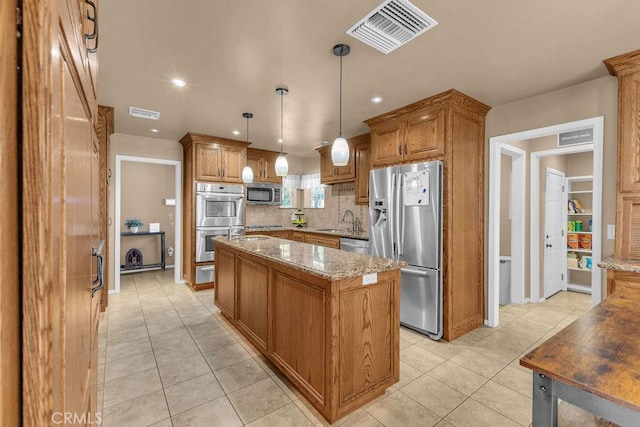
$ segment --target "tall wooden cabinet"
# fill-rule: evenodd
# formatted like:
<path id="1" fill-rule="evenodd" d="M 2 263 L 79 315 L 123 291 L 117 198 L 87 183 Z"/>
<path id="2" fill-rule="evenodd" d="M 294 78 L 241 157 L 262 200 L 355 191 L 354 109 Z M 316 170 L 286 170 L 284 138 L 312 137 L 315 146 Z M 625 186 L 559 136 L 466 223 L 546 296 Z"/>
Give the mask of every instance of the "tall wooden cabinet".
<path id="1" fill-rule="evenodd" d="M 640 260 L 640 96 L 640 50 L 631 52 L 608 59 L 603 61 L 611 74 L 618 77 L 618 149 L 616 222 L 615 251 L 615 258 L 631 260 Z M 616 288 L 628 286 L 640 286 L 640 274 L 627 273 L 619 271 L 610 271 L 608 275 L 608 287 L 609 293 L 614 292 Z"/>
<path id="2" fill-rule="evenodd" d="M 359 205 L 360 204 L 368 205 L 369 201 L 369 174 L 371 167 L 370 144 L 370 133 L 367 133 L 354 138 L 355 142 L 354 148 L 355 154 L 356 175 L 355 186 L 355 204 Z"/>
<path id="3" fill-rule="evenodd" d="M 242 183 L 242 172 L 247 160 L 247 147 L 250 143 L 189 132 L 179 141 L 183 146 L 183 230 L 182 263 L 183 277 L 194 291 L 205 289 L 213 287 L 213 282 L 196 285 L 195 240 L 195 186 L 197 182 Z"/>
<path id="4" fill-rule="evenodd" d="M 443 188 L 444 192 L 443 276 L 444 294 L 444 339 L 450 341 L 484 324 L 484 139 L 485 117 L 490 107 L 455 90 L 445 92 L 365 121 L 371 127 L 371 162 L 372 168 L 434 160 L 442 160 L 444 164 Z"/>

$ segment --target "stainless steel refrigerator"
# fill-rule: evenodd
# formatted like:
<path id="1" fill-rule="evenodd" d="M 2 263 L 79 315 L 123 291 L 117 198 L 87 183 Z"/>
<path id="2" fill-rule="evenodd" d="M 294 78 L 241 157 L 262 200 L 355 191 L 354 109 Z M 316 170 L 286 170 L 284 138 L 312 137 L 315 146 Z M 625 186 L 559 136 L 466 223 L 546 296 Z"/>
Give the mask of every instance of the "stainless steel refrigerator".
<path id="1" fill-rule="evenodd" d="M 371 170 L 370 175 L 369 200 L 370 220 L 370 246 L 372 255 L 405 261 L 408 267 L 402 269 L 400 291 L 401 295 L 400 314 L 401 324 L 437 340 L 441 338 L 443 329 L 442 284 L 442 182 L 443 165 L 441 161 L 433 161 Z"/>

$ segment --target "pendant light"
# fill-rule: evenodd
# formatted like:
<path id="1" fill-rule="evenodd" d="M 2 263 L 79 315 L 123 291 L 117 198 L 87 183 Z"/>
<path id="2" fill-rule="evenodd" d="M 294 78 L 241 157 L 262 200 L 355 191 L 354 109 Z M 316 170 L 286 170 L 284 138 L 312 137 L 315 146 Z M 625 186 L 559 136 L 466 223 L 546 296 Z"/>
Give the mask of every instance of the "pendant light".
<path id="1" fill-rule="evenodd" d="M 284 141 L 283 136 L 283 97 L 289 93 L 287 85 L 280 85 L 276 87 L 276 94 L 280 95 L 281 100 L 280 129 L 280 153 L 276 160 L 275 165 L 275 171 L 277 176 L 283 177 L 287 175 L 288 171 L 288 162 L 286 158 L 283 153 L 283 145 Z"/>
<path id="2" fill-rule="evenodd" d="M 331 153 L 332 162 L 334 166 L 346 166 L 349 160 L 350 154 L 349 146 L 346 140 L 342 135 L 342 67 L 343 57 L 349 54 L 350 50 L 350 46 L 343 44 L 339 44 L 333 47 L 333 54 L 340 57 L 340 94 L 339 127 L 339 135 L 334 141 L 332 146 Z"/>
<path id="3" fill-rule="evenodd" d="M 242 171 L 242 180 L 244 184 L 252 183 L 254 175 L 252 169 L 249 165 L 247 157 L 246 164 Z M 247 143 L 249 142 L 249 121 L 253 116 L 253 114 L 247 112 L 242 115 L 247 121 L 247 129 L 246 133 Z"/>

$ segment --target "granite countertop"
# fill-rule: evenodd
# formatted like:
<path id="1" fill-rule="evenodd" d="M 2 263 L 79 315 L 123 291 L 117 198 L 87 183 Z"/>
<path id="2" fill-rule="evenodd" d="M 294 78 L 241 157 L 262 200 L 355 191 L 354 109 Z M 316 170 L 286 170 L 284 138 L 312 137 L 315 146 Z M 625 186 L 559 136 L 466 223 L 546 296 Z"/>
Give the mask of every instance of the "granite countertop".
<path id="1" fill-rule="evenodd" d="M 369 240 L 369 236 L 367 231 L 357 232 L 352 232 L 345 229 L 334 229 L 337 231 L 325 231 L 329 228 L 322 228 L 304 227 L 300 228 L 293 226 L 288 226 L 280 228 L 268 227 L 261 227 L 253 226 L 249 229 L 245 229 L 245 231 L 254 232 L 262 232 L 277 231 L 281 230 L 286 231 L 295 231 L 322 234 L 340 237 L 343 237 L 361 240 Z"/>
<path id="2" fill-rule="evenodd" d="M 599 262 L 598 266 L 605 269 L 612 270 L 627 272 L 638 273 L 640 274 L 640 261 L 638 260 L 627 259 L 612 257 L 608 257 Z"/>
<path id="3" fill-rule="evenodd" d="M 215 237 L 216 245 L 226 245 L 251 254 L 260 256 L 283 265 L 333 281 L 362 276 L 367 274 L 395 270 L 406 266 L 405 262 L 359 254 L 325 247 L 266 236 L 253 235 L 248 238 L 238 237 L 228 241 L 226 237 Z M 264 237 L 264 239 L 253 240 L 256 237 Z"/>

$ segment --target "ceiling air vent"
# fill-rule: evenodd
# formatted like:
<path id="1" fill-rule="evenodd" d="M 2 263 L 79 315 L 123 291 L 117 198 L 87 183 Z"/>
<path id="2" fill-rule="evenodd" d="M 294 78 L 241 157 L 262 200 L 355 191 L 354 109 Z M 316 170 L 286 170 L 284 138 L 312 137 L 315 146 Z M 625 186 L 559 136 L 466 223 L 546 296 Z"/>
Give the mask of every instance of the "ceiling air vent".
<path id="1" fill-rule="evenodd" d="M 386 0 L 352 27 L 346 33 L 382 52 L 387 54 L 421 34 L 437 25 L 436 21 L 427 15 L 407 0 Z"/>
<path id="2" fill-rule="evenodd" d="M 130 105 L 129 110 L 129 115 L 134 117 L 152 120 L 159 120 L 160 114 L 160 112 L 153 111 L 140 108 L 136 107 L 131 107 Z"/>

